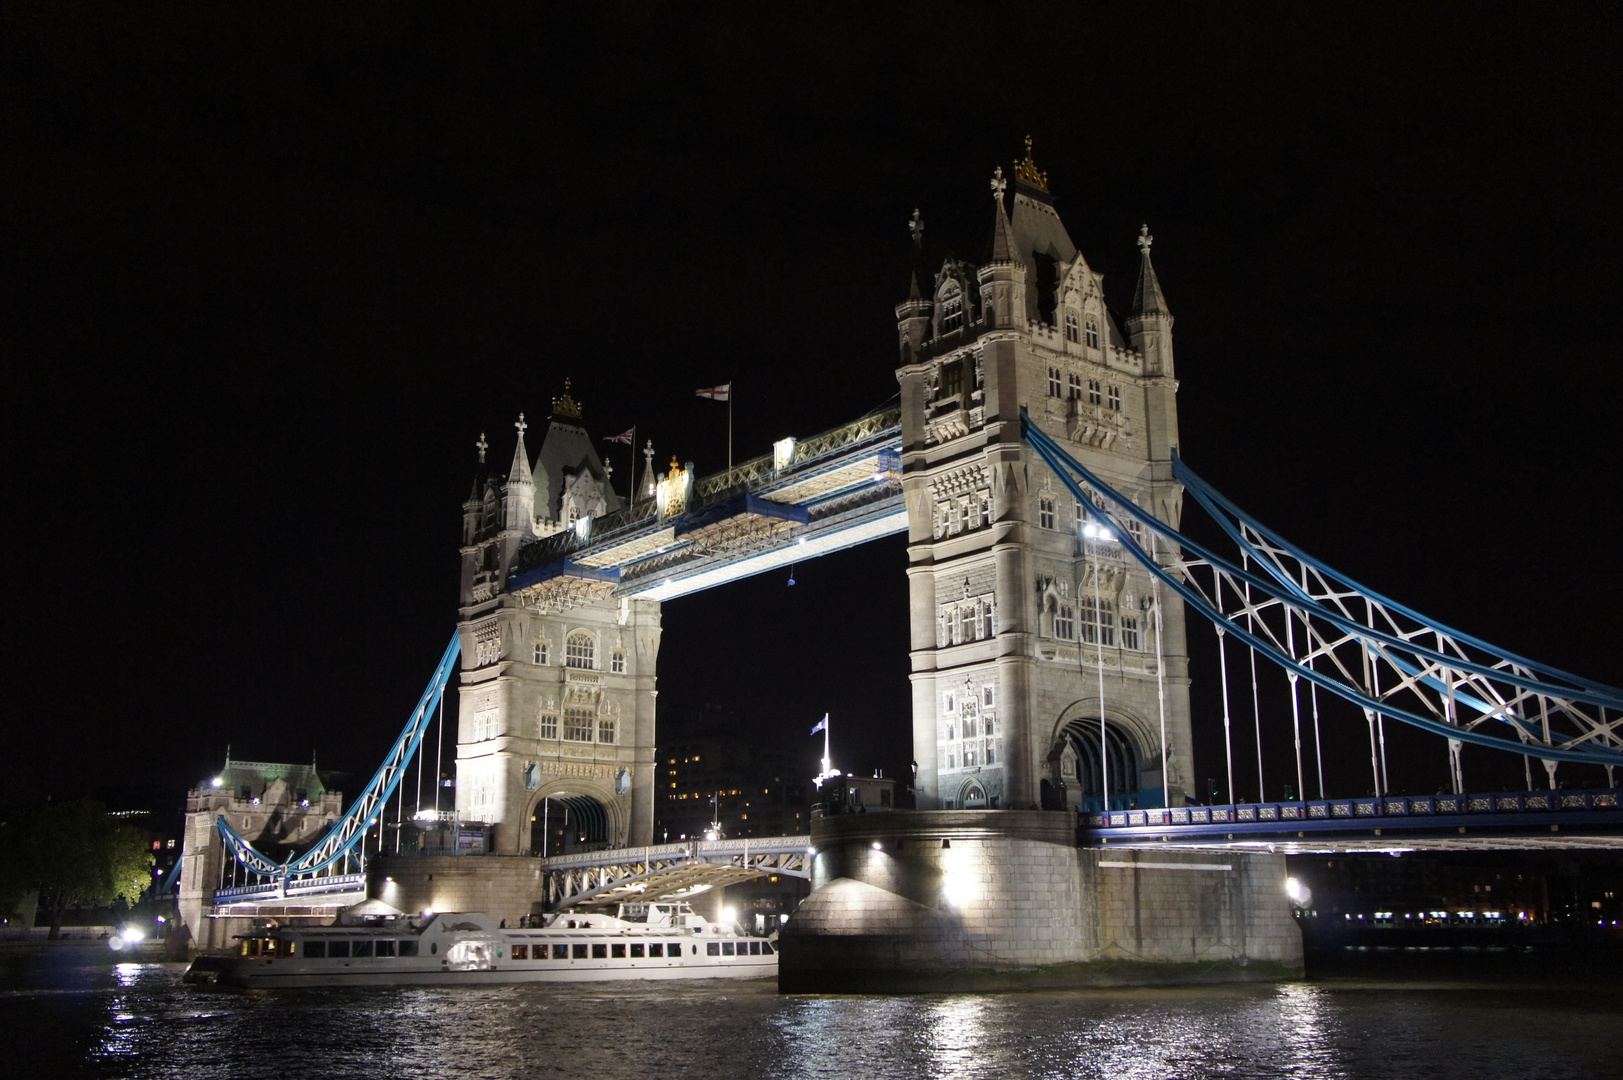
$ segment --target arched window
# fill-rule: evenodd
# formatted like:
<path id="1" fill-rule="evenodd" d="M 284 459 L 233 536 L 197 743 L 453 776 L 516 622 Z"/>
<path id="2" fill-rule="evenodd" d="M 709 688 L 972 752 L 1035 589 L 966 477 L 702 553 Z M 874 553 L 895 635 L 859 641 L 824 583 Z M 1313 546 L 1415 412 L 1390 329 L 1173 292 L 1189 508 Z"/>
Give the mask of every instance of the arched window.
<path id="1" fill-rule="evenodd" d="M 533 645 L 532 652 L 532 662 L 536 665 L 546 666 L 549 661 L 549 650 L 548 643 L 544 640 L 536 640 Z"/>
<path id="2" fill-rule="evenodd" d="M 1066 311 L 1064 319 L 1066 341 L 1073 343 L 1080 343 L 1081 337 L 1078 316 L 1073 311 Z"/>
<path id="3" fill-rule="evenodd" d="M 610 665 L 611 673 L 618 674 L 625 674 L 626 670 L 626 655 L 624 651 L 620 650 L 615 650 L 611 655 L 611 663 Z"/>
<path id="4" fill-rule="evenodd" d="M 595 668 L 595 638 L 589 631 L 580 630 L 570 634 L 566 640 L 566 667 L 589 670 Z"/>
<path id="5" fill-rule="evenodd" d="M 1087 320 L 1086 327 L 1086 343 L 1089 348 L 1096 349 L 1100 347 L 1100 339 L 1097 321 L 1091 317 Z"/>

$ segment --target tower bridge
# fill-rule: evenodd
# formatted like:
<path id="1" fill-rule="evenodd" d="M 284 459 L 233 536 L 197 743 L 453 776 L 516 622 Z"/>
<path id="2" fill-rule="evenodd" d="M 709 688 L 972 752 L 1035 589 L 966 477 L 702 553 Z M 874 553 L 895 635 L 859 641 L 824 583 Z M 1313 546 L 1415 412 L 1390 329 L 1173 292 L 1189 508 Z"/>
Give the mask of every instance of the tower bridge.
<path id="1" fill-rule="evenodd" d="M 220 914 L 334 890 L 353 892 L 361 862 L 378 857 L 384 822 L 408 820 L 402 779 L 456 675 L 456 822 L 479 826 L 483 856 L 390 859 L 390 879 L 408 900 L 432 896 L 426 881 L 485 866 L 511 896 L 554 906 L 681 893 L 757 873 L 809 874 L 817 888 L 785 933 L 786 986 L 851 988 L 841 972 L 875 971 L 876 986 L 903 988 L 919 973 L 964 973 L 965 956 L 996 956 L 999 970 L 1117 962 L 1178 965 L 1189 940 L 1233 975 L 1301 964 L 1282 890 L 1281 850 L 1361 850 L 1363 845 L 1612 845 L 1619 834 L 1614 767 L 1623 763 L 1623 691 L 1504 650 L 1424 616 L 1328 567 L 1264 526 L 1192 471 L 1179 452 L 1172 317 L 1154 269 L 1148 227 L 1139 231 L 1139 271 L 1121 319 L 1104 302 L 1104 280 L 1072 242 L 1029 147 L 1011 179 L 993 174 L 992 244 L 983 262 L 926 262 L 922 216 L 912 220 L 913 268 L 897 312 L 897 403 L 706 478 L 680 462 L 617 493 L 566 382 L 533 458 L 521 415 L 510 468 L 499 475 L 483 459 L 464 505 L 459 627 L 415 713 L 372 782 L 311 849 L 283 862 L 261 855 L 217 807 L 198 805 L 224 846 L 190 853 L 182 893 Z M 811 839 L 750 840 L 751 848 L 651 844 L 658 775 L 655 711 L 661 604 L 700 590 L 902 531 L 907 532 L 915 812 L 822 820 Z M 1250 763 L 1235 761 L 1233 727 L 1262 721 L 1255 689 L 1230 691 L 1229 665 L 1261 660 L 1290 698 L 1293 801 L 1244 803 Z M 1196 805 L 1186 616 L 1217 633 L 1223 710 L 1199 721 L 1223 732 L 1223 805 Z M 1391 790 L 1384 733 L 1394 723 L 1434 736 L 1449 792 L 1424 799 Z M 1233 853 L 1229 884 L 1202 883 L 1197 872 L 1129 891 L 1117 872 L 1164 865 L 1102 858 L 1110 848 L 1160 848 L 1184 863 L 1215 844 Z M 1322 726 L 1351 724 L 1368 733 L 1371 796 L 1339 800 L 1325 785 Z M 1527 792 L 1472 795 L 1463 746 L 1515 755 L 1525 763 Z M 1561 765 L 1604 768 L 1606 788 L 1576 792 L 1557 784 Z M 1223 537 L 1223 549 L 1194 539 L 1183 523 L 1186 494 Z M 216 893 L 226 858 L 250 880 Z M 1058 943 L 1036 954 L 1019 945 L 1022 933 Z M 1259 749 L 1255 791 L 1267 791 Z"/>

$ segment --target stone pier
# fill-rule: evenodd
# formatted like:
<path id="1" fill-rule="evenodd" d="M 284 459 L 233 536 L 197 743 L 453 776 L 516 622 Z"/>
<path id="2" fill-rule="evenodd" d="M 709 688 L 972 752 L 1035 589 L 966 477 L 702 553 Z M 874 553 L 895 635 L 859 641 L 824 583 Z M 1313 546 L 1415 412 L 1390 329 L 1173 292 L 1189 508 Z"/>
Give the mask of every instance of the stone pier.
<path id="1" fill-rule="evenodd" d="M 524 856 L 479 855 L 456 856 L 425 856 L 373 857 L 368 864 L 367 895 L 409 913 L 420 913 L 426 910 L 476 912 L 487 914 L 491 919 L 515 928 L 541 898 L 540 858 Z"/>
<path id="2" fill-rule="evenodd" d="M 1300 977 L 1304 971 L 1301 939 L 1284 890 L 1284 856 L 1256 853 L 1092 850 L 1075 846 L 1075 816 L 1063 811 L 918 811 L 836 817 L 814 823 L 814 889 L 781 934 L 781 992 L 894 992 L 1023 989 L 1261 981 Z"/>

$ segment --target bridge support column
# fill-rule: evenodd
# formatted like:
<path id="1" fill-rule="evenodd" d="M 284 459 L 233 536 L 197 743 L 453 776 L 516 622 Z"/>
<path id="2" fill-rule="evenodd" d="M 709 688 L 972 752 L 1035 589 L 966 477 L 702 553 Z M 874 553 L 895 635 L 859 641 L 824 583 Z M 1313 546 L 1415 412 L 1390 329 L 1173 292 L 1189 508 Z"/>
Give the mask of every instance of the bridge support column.
<path id="1" fill-rule="evenodd" d="M 935 811 L 839 817 L 813 823 L 813 891 L 782 931 L 779 989 L 783 992 L 898 992 L 1019 989 L 1257 981 L 1300 977 L 1303 970 L 1302 942 L 1285 893 L 1284 856 L 1254 853 L 1080 849 L 1074 843 L 1075 816 L 1062 811 Z"/>

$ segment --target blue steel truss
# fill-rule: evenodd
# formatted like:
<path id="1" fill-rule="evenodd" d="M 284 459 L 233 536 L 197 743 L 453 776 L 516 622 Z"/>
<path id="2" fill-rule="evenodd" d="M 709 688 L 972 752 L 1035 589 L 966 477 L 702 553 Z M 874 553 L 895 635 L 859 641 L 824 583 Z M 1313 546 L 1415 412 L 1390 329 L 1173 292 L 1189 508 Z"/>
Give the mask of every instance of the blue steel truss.
<path id="1" fill-rule="evenodd" d="M 1458 749 L 1466 743 L 1556 762 L 1623 766 L 1623 691 L 1527 659 L 1436 622 L 1353 581 L 1286 542 L 1234 506 L 1173 456 L 1174 477 L 1240 548 L 1238 565 L 1165 523 L 1076 461 L 1021 410 L 1024 439 L 1103 528 L 1101 542 L 1119 548 L 1218 628 L 1285 670 L 1296 709 L 1298 679 L 1358 705 L 1372 725 L 1386 717 L 1448 739 L 1459 791 Z"/>
<path id="2" fill-rule="evenodd" d="M 418 703 L 379 769 L 345 814 L 339 818 L 313 847 L 294 859 L 280 863 L 259 852 L 220 815 L 215 820 L 226 849 L 248 872 L 286 882 L 291 878 L 311 876 L 336 864 L 363 843 L 368 829 L 377 824 L 389 798 L 396 792 L 405 770 L 417 752 L 456 665 L 460 652 L 460 634 L 454 633 Z"/>

